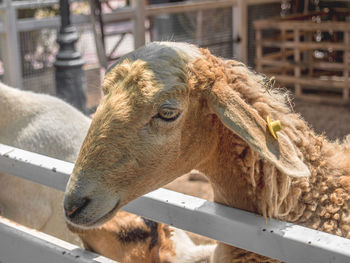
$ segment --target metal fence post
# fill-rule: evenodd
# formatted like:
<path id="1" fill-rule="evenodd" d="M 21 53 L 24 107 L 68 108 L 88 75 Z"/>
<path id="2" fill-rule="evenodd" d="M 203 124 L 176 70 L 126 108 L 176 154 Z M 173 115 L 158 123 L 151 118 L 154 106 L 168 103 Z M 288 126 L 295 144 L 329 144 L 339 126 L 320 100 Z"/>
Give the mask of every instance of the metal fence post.
<path id="1" fill-rule="evenodd" d="M 134 44 L 134 48 L 136 49 L 144 45 L 145 43 L 145 18 L 146 20 L 145 11 L 145 0 L 131 0 L 131 4 L 135 11 L 135 17 L 133 21 L 133 30 Z"/>
<path id="2" fill-rule="evenodd" d="M 75 48 L 75 44 L 78 39 L 78 35 L 74 25 L 73 27 L 70 20 L 69 1 L 67 0 L 60 0 L 60 6 L 61 26 L 57 37 L 57 41 L 60 47 L 56 56 L 56 60 L 54 64 L 56 69 L 56 73 L 55 77 L 56 81 L 56 94 L 60 97 L 80 110 L 84 113 L 86 113 L 86 81 L 84 72 L 82 68 L 84 61 L 81 57 L 81 55 Z"/>
<path id="3" fill-rule="evenodd" d="M 4 0 L 5 9 L 0 10 L 1 15 L 2 14 L 4 26 L 5 31 L 1 39 L 1 43 L 0 48 L 2 48 L 1 53 L 3 57 L 3 62 L 5 70 L 4 78 L 4 82 L 9 85 L 22 89 L 23 85 L 22 71 L 20 51 L 19 45 L 19 41 L 17 25 L 17 12 L 16 8 L 12 6 L 12 0 Z"/>

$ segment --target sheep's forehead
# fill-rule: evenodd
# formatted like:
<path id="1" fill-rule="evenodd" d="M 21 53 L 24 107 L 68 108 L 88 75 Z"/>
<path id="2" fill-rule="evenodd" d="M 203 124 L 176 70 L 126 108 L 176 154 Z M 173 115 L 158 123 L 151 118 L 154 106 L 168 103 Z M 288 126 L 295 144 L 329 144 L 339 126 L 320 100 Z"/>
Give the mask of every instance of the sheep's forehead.
<path id="1" fill-rule="evenodd" d="M 186 91 L 187 83 L 187 77 L 185 65 L 170 58 L 167 60 L 161 57 L 152 61 L 146 61 L 139 59 L 133 61 L 126 58 L 118 64 L 111 68 L 105 78 L 103 86 L 104 90 L 113 92 L 116 94 L 125 94 L 137 103 L 144 100 L 151 101 L 156 98 L 160 98 L 165 96 L 168 94 L 179 94 Z"/>
<path id="2" fill-rule="evenodd" d="M 132 52 L 120 58 L 108 69 L 108 73 L 116 70 L 127 61 L 132 63 L 138 61 L 142 61 L 147 68 L 152 71 L 157 81 L 166 87 L 173 86 L 186 82 L 186 69 L 188 64 L 194 60 L 203 56 L 200 50 L 194 46 L 186 43 L 164 42 L 153 42 Z"/>
<path id="3" fill-rule="evenodd" d="M 152 43 L 133 52 L 132 52 L 121 58 L 108 70 L 104 83 L 104 89 L 109 90 L 108 98 L 104 100 L 106 105 L 110 110 L 113 106 L 113 116 L 119 115 L 123 116 L 127 112 L 132 115 L 157 108 L 162 102 L 170 98 L 180 98 L 185 96 L 188 92 L 186 67 L 190 57 L 193 59 L 199 50 L 189 45 L 189 54 L 183 56 L 184 50 L 188 47 L 184 44 L 170 43 Z"/>
<path id="4" fill-rule="evenodd" d="M 131 94 L 136 93 L 144 93 L 146 94 L 151 93 L 157 89 L 157 81 L 155 75 L 153 71 L 149 69 L 147 63 L 141 60 L 130 61 L 126 58 L 123 62 L 117 65 L 109 71 L 105 78 L 103 85 L 103 90 L 107 93 L 111 91 L 121 91 L 123 90 Z"/>

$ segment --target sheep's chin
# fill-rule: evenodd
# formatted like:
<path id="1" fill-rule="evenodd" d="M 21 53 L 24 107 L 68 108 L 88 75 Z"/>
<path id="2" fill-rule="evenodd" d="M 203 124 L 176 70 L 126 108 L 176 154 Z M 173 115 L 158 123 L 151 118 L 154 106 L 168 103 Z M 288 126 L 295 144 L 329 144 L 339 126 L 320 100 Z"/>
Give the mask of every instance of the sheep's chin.
<path id="1" fill-rule="evenodd" d="M 119 209 L 120 200 L 118 200 L 118 201 L 112 210 L 111 210 L 96 220 L 94 221 L 81 224 L 77 224 L 72 222 L 65 216 L 66 223 L 68 227 L 73 233 L 77 233 L 81 231 L 82 230 L 87 230 L 97 228 L 101 226 L 108 221 L 116 214 Z"/>

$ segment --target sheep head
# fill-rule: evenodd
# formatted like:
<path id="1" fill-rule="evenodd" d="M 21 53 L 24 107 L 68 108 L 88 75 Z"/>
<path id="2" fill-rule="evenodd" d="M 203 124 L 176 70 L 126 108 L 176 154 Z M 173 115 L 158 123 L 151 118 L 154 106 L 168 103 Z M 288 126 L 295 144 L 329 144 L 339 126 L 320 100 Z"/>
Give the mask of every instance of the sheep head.
<path id="1" fill-rule="evenodd" d="M 244 140 L 264 158 L 271 162 L 287 176 L 307 176 L 309 171 L 297 156 L 288 137 L 281 134 L 277 142 L 267 130 L 266 123 L 253 108 L 243 101 L 237 92 L 229 86 L 225 75 L 214 62 L 207 59 L 199 49 L 191 45 L 171 43 L 152 43 L 121 58 L 106 75 L 103 86 L 104 97 L 98 108 L 82 147 L 72 175 L 67 186 L 64 204 L 67 222 L 77 227 L 88 228 L 97 226 L 110 219 L 119 208 L 134 199 L 167 183 L 190 170 L 210 156 L 217 149 L 218 134 L 214 122 L 218 119 L 227 127 Z"/>

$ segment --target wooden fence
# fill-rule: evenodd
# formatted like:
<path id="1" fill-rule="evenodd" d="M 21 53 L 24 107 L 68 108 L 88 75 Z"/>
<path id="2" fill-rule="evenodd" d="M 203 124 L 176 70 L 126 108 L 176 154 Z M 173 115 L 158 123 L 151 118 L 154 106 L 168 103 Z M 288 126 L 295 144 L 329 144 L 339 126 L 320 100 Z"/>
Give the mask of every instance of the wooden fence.
<path id="1" fill-rule="evenodd" d="M 164 189 L 159 189 L 143 196 L 123 207 L 123 210 L 161 222 L 251 251 L 287 262 L 307 262 L 311 263 L 336 262 L 342 263 L 350 261 L 350 240 L 293 224 L 271 219 L 266 223 L 263 217 L 258 215 Z M 0 261 L 5 263 L 68 262 L 114 262 L 92 253 L 85 252 L 81 249 L 67 243 L 37 232 L 10 223 L 4 219 L 0 219 Z M 73 164 L 0 144 L 0 172 L 5 172 L 63 191 L 73 168 Z M 11 245 L 18 244 L 16 248 Z"/>
<path id="2" fill-rule="evenodd" d="M 256 31 L 256 65 L 257 71 L 272 76 L 281 83 L 294 86 L 296 97 L 299 97 L 321 101 L 326 100 L 347 103 L 350 99 L 349 93 L 350 85 L 350 22 L 344 18 L 345 21 L 336 21 L 341 17 L 350 17 L 350 9 L 337 9 L 332 12 L 328 9 L 301 15 L 294 15 L 289 17 L 260 20 L 254 22 L 254 26 Z M 319 93 L 311 95 L 304 92 L 306 88 L 312 89 L 316 89 Z M 263 36 L 264 31 L 270 31 L 273 30 L 277 31 L 272 36 L 266 37 Z M 330 97 L 334 92 L 338 92 L 339 96 Z M 320 91 L 324 91 L 323 97 Z"/>

